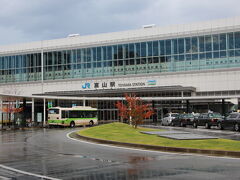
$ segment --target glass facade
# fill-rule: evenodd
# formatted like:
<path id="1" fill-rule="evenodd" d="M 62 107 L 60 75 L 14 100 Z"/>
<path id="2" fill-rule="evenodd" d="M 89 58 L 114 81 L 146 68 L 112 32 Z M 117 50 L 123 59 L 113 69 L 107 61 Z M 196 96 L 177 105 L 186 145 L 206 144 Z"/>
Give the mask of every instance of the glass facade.
<path id="1" fill-rule="evenodd" d="M 110 76 L 134 74 L 139 74 L 163 72 L 174 72 L 194 70 L 215 69 L 219 68 L 240 67 L 240 32 L 225 33 L 209 35 L 171 39 L 150 41 L 124 44 L 118 44 L 106 46 L 93 47 L 87 48 L 45 52 L 43 53 L 44 65 L 43 63 L 44 75 L 44 80 L 46 80 L 80 78 Z M 2 56 L 0 58 L 0 83 L 31 81 L 37 81 L 41 80 L 41 53 Z"/>

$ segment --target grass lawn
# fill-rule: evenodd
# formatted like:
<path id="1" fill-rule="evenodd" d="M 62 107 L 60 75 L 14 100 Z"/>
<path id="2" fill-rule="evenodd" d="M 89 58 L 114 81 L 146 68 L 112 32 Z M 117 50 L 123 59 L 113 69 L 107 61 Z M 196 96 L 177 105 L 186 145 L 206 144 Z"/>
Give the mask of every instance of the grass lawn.
<path id="1" fill-rule="evenodd" d="M 166 138 L 159 137 L 156 135 L 149 135 L 140 133 L 140 131 L 159 131 L 159 129 L 155 129 L 141 128 L 134 129 L 133 127 L 126 124 L 120 123 L 109 123 L 111 124 L 107 124 L 94 127 L 85 129 L 78 132 L 78 134 L 94 138 L 123 142 L 142 144 L 154 145 L 174 147 L 194 148 L 203 149 L 223 150 L 234 151 L 240 151 L 240 141 L 231 140 L 225 139 L 220 139 L 198 140 L 174 140 Z"/>

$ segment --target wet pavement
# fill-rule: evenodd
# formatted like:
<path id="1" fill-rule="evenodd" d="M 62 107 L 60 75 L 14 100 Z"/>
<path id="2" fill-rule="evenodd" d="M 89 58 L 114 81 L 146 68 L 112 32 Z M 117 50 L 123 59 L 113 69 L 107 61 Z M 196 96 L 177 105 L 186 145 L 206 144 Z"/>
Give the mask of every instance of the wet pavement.
<path id="1" fill-rule="evenodd" d="M 0 179 L 81 179 L 85 180 L 126 179 L 196 179 L 225 179 L 240 179 L 240 159 L 211 157 L 196 155 L 179 154 L 159 152 L 149 151 L 141 151 L 124 148 L 118 148 L 71 140 L 65 136 L 74 129 L 65 128 L 67 129 L 36 129 L 21 131 L 8 131 L 0 132 Z"/>

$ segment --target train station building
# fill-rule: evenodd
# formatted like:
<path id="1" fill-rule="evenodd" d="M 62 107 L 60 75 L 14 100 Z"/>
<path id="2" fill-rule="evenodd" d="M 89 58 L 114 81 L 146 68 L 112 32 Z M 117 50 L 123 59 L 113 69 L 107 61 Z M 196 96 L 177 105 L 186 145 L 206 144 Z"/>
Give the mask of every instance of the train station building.
<path id="1" fill-rule="evenodd" d="M 34 122 L 46 122 L 46 112 L 48 106 L 58 106 L 69 107 L 77 105 L 86 105 L 98 108 L 98 115 L 99 121 L 115 121 L 119 119 L 117 110 L 115 106 L 116 101 L 123 101 L 125 93 L 134 93 L 153 106 L 156 110 L 156 117 L 155 121 L 159 121 L 166 112 L 205 112 L 209 110 L 216 111 L 224 114 L 232 110 L 237 110 L 240 96 L 240 17 L 204 22 L 160 27 L 153 25 L 144 26 L 139 29 L 126 31 L 83 36 L 76 34 L 61 39 L 49 40 L 4 46 L 0 46 L 0 86 L 1 106 L 3 107 L 10 99 L 16 101 L 16 105 L 23 105 L 27 107 L 25 111 L 26 116 Z M 4 113 L 0 118 L 4 119 Z"/>

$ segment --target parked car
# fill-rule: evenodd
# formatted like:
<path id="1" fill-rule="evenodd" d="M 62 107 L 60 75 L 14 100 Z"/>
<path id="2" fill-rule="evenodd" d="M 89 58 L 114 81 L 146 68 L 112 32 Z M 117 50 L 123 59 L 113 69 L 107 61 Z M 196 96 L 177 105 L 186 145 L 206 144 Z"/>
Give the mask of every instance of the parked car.
<path id="1" fill-rule="evenodd" d="M 218 128 L 221 129 L 231 128 L 236 131 L 240 131 L 240 114 L 239 112 L 236 112 L 229 114 L 226 118 L 221 121 L 218 122 Z"/>
<path id="2" fill-rule="evenodd" d="M 185 113 L 187 114 L 182 114 L 177 117 L 176 118 L 172 120 L 172 125 L 174 126 L 178 126 L 176 125 L 183 127 L 185 127 L 187 125 L 193 125 L 194 120 L 195 118 L 193 114 L 191 113 Z"/>
<path id="3" fill-rule="evenodd" d="M 178 113 L 167 113 L 163 118 L 161 122 L 161 125 L 168 125 L 166 126 L 171 125 L 173 118 L 174 120 L 177 116 L 178 118 Z"/>
<path id="4" fill-rule="evenodd" d="M 212 112 L 210 113 L 204 113 L 200 114 L 200 116 L 194 120 L 193 125 L 196 129 L 198 125 L 199 126 L 205 126 L 205 128 L 210 129 L 212 125 L 213 126 L 217 126 L 219 122 L 223 120 L 223 116 L 219 113 Z"/>

